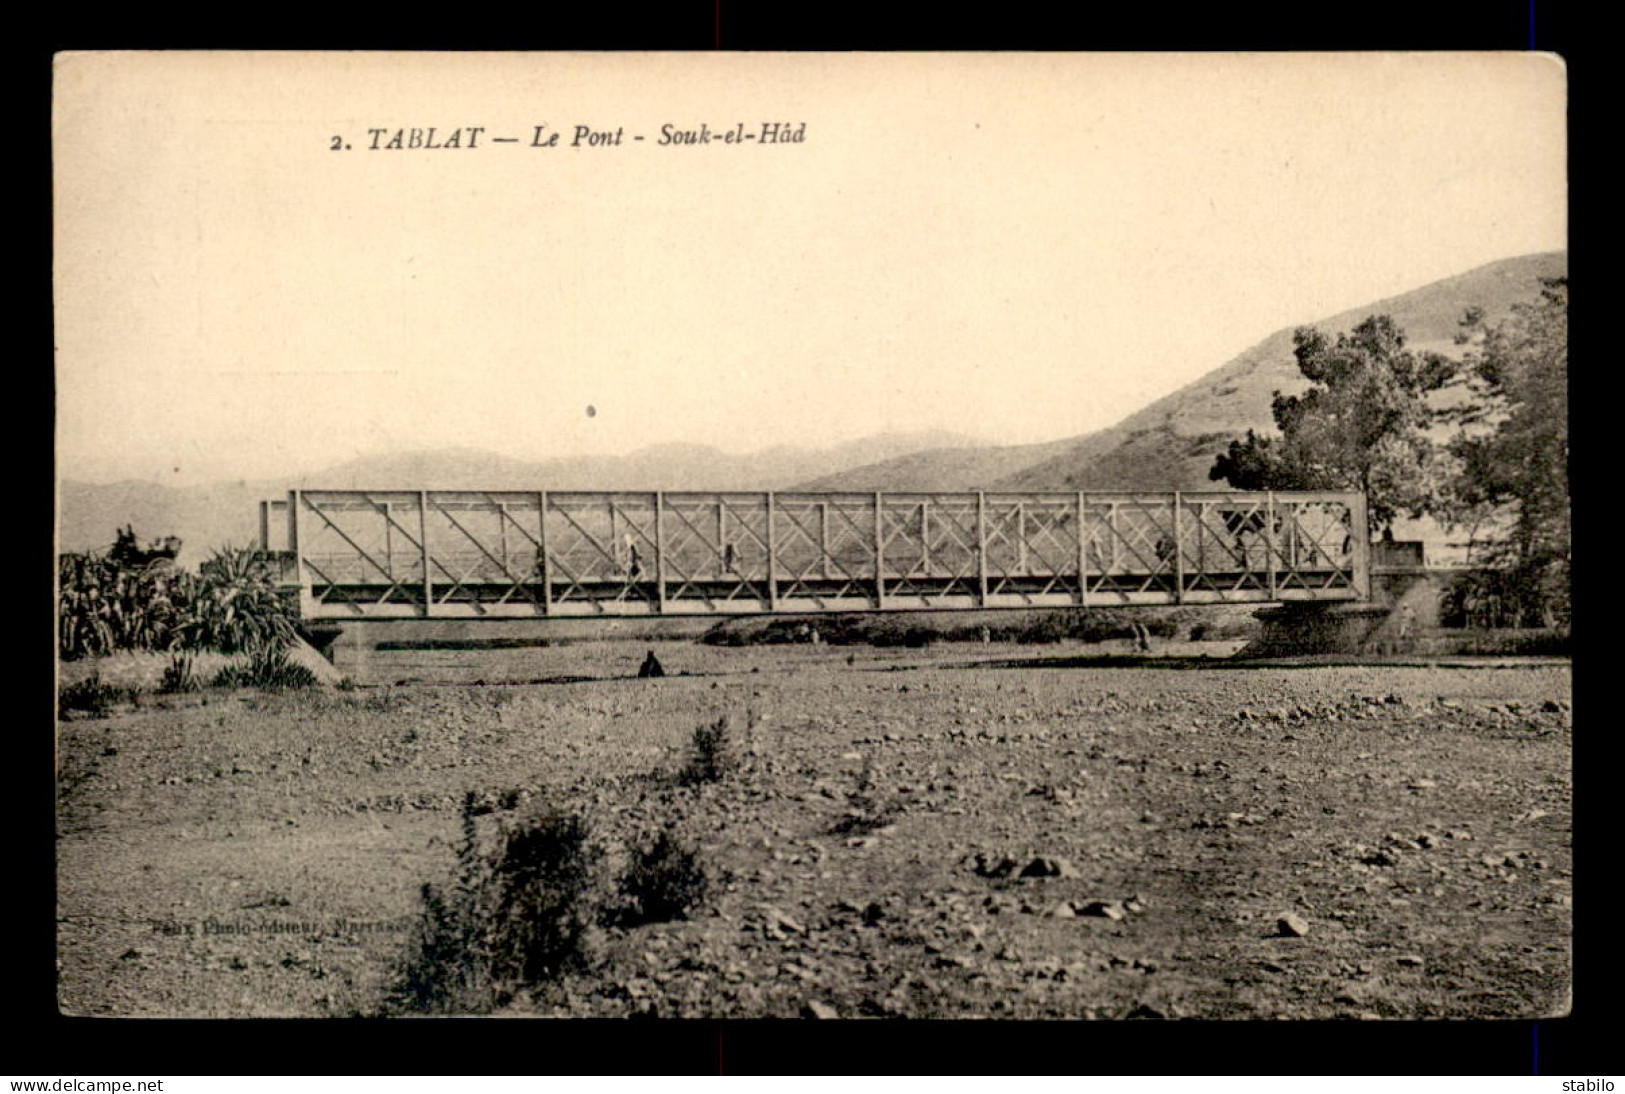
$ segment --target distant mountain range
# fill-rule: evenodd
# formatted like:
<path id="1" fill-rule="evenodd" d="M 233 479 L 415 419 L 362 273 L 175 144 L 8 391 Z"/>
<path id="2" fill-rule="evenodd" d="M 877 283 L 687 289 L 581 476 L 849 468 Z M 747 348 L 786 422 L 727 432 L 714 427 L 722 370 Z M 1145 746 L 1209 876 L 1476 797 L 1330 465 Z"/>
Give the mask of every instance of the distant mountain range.
<path id="1" fill-rule="evenodd" d="M 319 471 L 276 480 L 225 482 L 180 488 L 133 480 L 102 485 L 66 480 L 59 484 L 59 544 L 62 551 L 95 551 L 112 545 L 117 529 L 131 524 L 142 541 L 177 534 L 185 543 L 179 561 L 190 566 L 220 545 L 249 543 L 258 536 L 258 501 L 281 497 L 292 488 L 368 489 L 607 490 L 752 490 L 789 488 L 795 483 L 889 460 L 919 450 L 975 451 L 976 440 L 962 435 L 937 431 L 878 435 L 818 450 L 779 446 L 744 455 L 732 455 L 708 446 L 677 444 L 648 447 L 625 456 L 561 458 L 530 462 L 472 448 L 453 448 L 361 458 Z"/>
<path id="2" fill-rule="evenodd" d="M 182 488 L 135 481 L 101 485 L 65 481 L 60 484 L 60 542 L 62 550 L 91 550 L 111 545 L 116 528 L 132 523 L 143 540 L 174 533 L 187 541 L 181 561 L 191 563 L 222 543 L 248 543 L 257 533 L 257 502 L 296 487 L 408 489 L 880 490 L 1073 489 L 1193 490 L 1223 488 L 1206 477 L 1216 455 L 1249 428 L 1272 429 L 1270 403 L 1276 390 L 1295 393 L 1308 385 L 1295 368 L 1291 327 L 1278 331 L 1227 363 L 1107 429 L 1045 444 L 1000 447 L 945 433 L 887 434 L 819 450 L 780 447 L 737 457 L 706 446 L 678 444 L 647 448 L 622 457 L 576 457 L 530 462 L 465 447 L 367 458 L 288 480 L 228 483 Z M 1390 314 L 1406 333 L 1413 348 L 1451 352 L 1463 313 L 1476 305 L 1493 318 L 1538 295 L 1540 278 L 1567 275 L 1565 251 L 1505 259 L 1409 292 L 1307 323 L 1330 333 L 1347 331 L 1371 314 Z M 1434 559 L 1450 555 L 1443 531 L 1426 521 L 1396 527 L 1399 538 L 1424 538 Z"/>

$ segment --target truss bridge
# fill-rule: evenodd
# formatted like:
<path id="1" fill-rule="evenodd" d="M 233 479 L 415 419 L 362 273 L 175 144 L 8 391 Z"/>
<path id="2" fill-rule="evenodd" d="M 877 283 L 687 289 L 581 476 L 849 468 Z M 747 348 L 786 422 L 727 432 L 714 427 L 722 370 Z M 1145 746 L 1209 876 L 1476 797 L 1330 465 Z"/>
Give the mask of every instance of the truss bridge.
<path id="1" fill-rule="evenodd" d="M 747 614 L 1340 601 L 1362 601 L 1369 597 L 1370 557 L 1364 496 L 1356 492 L 981 493 L 589 492 L 297 490 L 260 506 L 261 548 L 280 563 L 283 584 L 297 592 L 303 618 L 313 621 Z"/>

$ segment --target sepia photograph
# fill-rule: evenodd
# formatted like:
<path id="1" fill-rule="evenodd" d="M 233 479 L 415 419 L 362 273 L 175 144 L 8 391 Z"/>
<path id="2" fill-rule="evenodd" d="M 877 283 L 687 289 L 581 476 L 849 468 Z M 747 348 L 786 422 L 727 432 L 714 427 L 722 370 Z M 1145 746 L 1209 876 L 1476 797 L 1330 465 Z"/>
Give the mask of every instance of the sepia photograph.
<path id="1" fill-rule="evenodd" d="M 1567 68 L 1553 53 L 492 53 L 88 51 L 55 56 L 51 114 L 56 408 L 55 1000 L 62 1015 L 119 1018 L 532 1018 L 1369 1021 L 1560 1019 L 1573 1008 Z"/>

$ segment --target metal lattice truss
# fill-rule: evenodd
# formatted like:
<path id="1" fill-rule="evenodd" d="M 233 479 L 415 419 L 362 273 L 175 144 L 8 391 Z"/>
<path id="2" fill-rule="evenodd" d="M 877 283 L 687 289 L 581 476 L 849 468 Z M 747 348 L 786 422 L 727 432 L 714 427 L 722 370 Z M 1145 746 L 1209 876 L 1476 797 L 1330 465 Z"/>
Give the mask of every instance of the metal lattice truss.
<path id="1" fill-rule="evenodd" d="M 299 587 L 305 618 L 481 618 L 1147 605 L 1366 599 L 1369 586 L 1369 549 L 1363 497 L 1356 493 L 716 493 L 393 491 L 291 491 L 286 501 L 261 503 L 261 547 L 282 553 L 287 583 Z"/>

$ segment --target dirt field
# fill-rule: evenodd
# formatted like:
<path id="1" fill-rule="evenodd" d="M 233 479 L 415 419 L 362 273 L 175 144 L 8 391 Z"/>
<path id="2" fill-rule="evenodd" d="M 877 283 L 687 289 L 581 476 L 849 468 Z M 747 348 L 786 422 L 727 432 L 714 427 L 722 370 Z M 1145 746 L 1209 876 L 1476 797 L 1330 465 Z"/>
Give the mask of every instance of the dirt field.
<path id="1" fill-rule="evenodd" d="M 307 694 L 212 693 L 59 724 L 59 956 L 62 1010 L 95 1015 L 340 1015 L 376 1012 L 403 955 L 422 883 L 449 878 L 464 793 L 517 791 L 521 806 L 480 818 L 483 825 L 544 805 L 584 811 L 614 862 L 625 838 L 676 820 L 720 881 L 716 898 L 692 920 L 597 931 L 591 942 L 601 969 L 511 1009 L 562 1015 L 1289 1018 L 1550 1017 L 1567 1011 L 1570 973 L 1570 672 L 1566 663 L 1462 662 L 1453 665 L 1242 668 L 1189 660 L 1132 666 L 1086 662 L 1111 647 L 735 648 L 659 643 L 669 678 L 633 679 L 646 645 L 608 642 L 534 650 L 378 652 L 352 667 L 369 686 Z M 729 780 L 691 790 L 670 783 L 695 727 L 728 713 L 745 750 L 745 767 Z M 846 824 L 867 767 L 869 805 L 892 819 L 876 831 Z"/>

